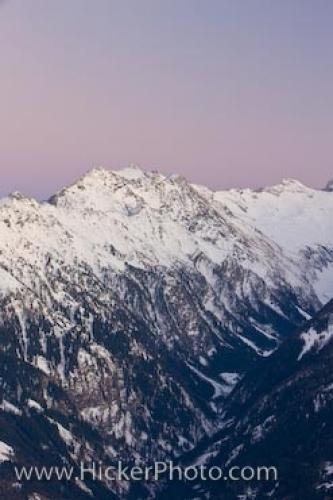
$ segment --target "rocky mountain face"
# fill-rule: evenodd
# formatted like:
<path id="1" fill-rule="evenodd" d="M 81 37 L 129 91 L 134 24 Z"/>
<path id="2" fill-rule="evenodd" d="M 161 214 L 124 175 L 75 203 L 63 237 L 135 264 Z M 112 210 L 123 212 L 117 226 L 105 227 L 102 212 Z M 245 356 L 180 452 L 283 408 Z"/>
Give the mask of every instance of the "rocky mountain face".
<path id="1" fill-rule="evenodd" d="M 173 484 L 159 497 L 166 498 L 172 496 L 174 487 L 182 498 L 201 498 L 201 493 L 206 498 L 220 499 L 254 498 L 331 499 L 333 494 L 333 299 L 317 315 L 282 343 L 279 349 L 268 358 L 261 360 L 255 369 L 251 370 L 236 387 L 225 404 L 225 428 L 220 430 L 212 438 L 203 440 L 197 448 L 182 459 L 189 463 L 205 463 L 231 467 L 236 464 L 240 467 L 269 465 L 277 468 L 278 481 L 257 481 L 197 482 L 193 484 Z"/>
<path id="2" fill-rule="evenodd" d="M 14 481 L 11 464 L 68 463 L 76 467 L 81 460 L 99 460 L 104 463 L 117 459 L 143 461 L 180 457 L 223 428 L 227 403 L 234 397 L 233 387 L 250 371 L 275 356 L 274 352 L 295 329 L 316 313 L 333 293 L 333 235 L 330 230 L 333 210 L 333 195 L 328 191 L 314 191 L 292 180 L 265 190 L 216 192 L 189 184 L 182 177 L 143 172 L 135 167 L 116 172 L 95 169 L 42 204 L 15 193 L 0 202 L 0 369 L 1 417 L 0 438 L 8 457 L 0 462 L 0 472 L 5 474 L 1 486 L 8 498 L 26 498 L 36 493 L 44 498 L 102 497 L 112 491 L 121 498 L 129 495 L 129 484 L 82 484 L 69 481 L 52 483 Z"/>

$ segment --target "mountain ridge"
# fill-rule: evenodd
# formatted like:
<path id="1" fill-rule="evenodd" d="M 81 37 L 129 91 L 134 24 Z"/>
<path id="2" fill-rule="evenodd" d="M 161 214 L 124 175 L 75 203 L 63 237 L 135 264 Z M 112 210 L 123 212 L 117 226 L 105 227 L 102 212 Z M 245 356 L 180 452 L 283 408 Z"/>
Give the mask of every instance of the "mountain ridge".
<path id="1" fill-rule="evenodd" d="M 263 359 L 268 358 L 295 329 L 320 309 L 326 295 L 333 292 L 329 275 L 333 260 L 333 241 L 312 222 L 312 214 L 321 214 L 323 228 L 330 227 L 333 199 L 330 193 L 312 193 L 286 188 L 281 197 L 272 192 L 218 193 L 189 184 L 181 175 L 166 177 L 155 172 L 147 173 L 132 167 L 120 173 L 96 169 L 42 203 L 15 193 L 0 202 L 0 351 L 3 356 L 3 375 L 0 379 L 5 444 L 12 447 L 17 461 L 28 460 L 28 449 L 13 439 L 12 418 L 20 424 L 31 417 L 31 404 L 37 408 L 44 436 L 52 421 L 57 442 L 46 443 L 41 434 L 39 439 L 59 461 L 64 448 L 66 459 L 77 463 L 82 457 L 106 461 L 116 458 L 141 460 L 168 459 L 180 456 L 221 426 L 225 403 L 236 384 Z M 302 246 L 291 248 L 266 228 L 270 215 L 273 227 L 285 232 L 289 226 L 278 221 L 292 221 L 300 206 L 305 208 L 293 231 L 302 233 Z M 114 491 L 126 496 L 129 485 L 117 484 Z M 18 365 L 21 375 L 15 383 L 9 376 Z M 314 226 L 314 232 L 307 231 L 304 219 Z M 25 387 L 25 373 L 30 375 L 31 386 Z M 72 403 L 71 413 L 63 401 L 64 397 Z M 325 276 L 327 281 L 324 293 L 322 282 Z"/>

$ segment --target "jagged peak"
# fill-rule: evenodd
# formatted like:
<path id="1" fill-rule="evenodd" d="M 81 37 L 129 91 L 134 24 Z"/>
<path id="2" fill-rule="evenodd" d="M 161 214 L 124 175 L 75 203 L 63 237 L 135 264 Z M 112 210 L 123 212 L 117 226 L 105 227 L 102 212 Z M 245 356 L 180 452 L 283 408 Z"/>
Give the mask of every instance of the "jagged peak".
<path id="1" fill-rule="evenodd" d="M 256 188 L 249 188 L 245 187 L 239 188 L 233 188 L 220 191 L 216 191 L 216 193 L 228 193 L 232 194 L 237 193 L 250 195 L 260 193 L 267 193 L 279 194 L 285 192 L 292 192 L 296 193 L 313 191 L 314 189 L 309 187 L 305 185 L 301 182 L 295 179 L 291 178 L 283 178 L 280 183 L 269 186 L 267 186 Z M 208 188 L 202 187 L 204 189 Z"/>
<path id="2" fill-rule="evenodd" d="M 88 187 L 93 188 L 97 188 L 106 184 L 112 184 L 116 178 L 114 172 L 101 166 L 93 168 L 89 170 L 82 176 L 77 180 L 71 184 L 61 189 L 49 198 L 48 203 L 55 205 L 58 205 L 59 201 L 65 197 L 87 189 Z"/>
<path id="3" fill-rule="evenodd" d="M 116 170 L 106 168 L 102 166 L 98 166 L 91 169 L 87 172 L 76 182 L 69 187 L 86 185 L 103 184 L 110 182 L 112 184 L 120 178 L 126 181 L 131 181 L 140 179 L 146 177 L 146 173 L 138 166 L 134 164 L 130 164 L 129 166 Z"/>
<path id="4" fill-rule="evenodd" d="M 18 191 L 14 191 L 9 194 L 9 198 L 17 200 L 22 200 L 26 198 L 21 192 Z"/>
<path id="5" fill-rule="evenodd" d="M 135 164 L 130 165 L 118 170 L 112 170 L 101 166 L 95 167 L 87 172 L 74 183 L 62 189 L 50 198 L 48 202 L 54 205 L 58 205 L 59 201 L 67 196 L 74 196 L 78 193 L 90 192 L 95 191 L 100 193 L 103 190 L 105 194 L 115 191 L 120 187 L 127 186 L 131 189 L 135 189 L 143 186 L 150 187 L 154 190 L 161 183 L 166 183 L 173 187 L 180 189 L 191 186 L 186 179 L 186 178 L 180 175 L 165 175 L 156 171 L 147 171 Z"/>
<path id="6" fill-rule="evenodd" d="M 307 187 L 299 181 L 293 178 L 283 178 L 281 184 L 285 186 L 296 186 Z"/>
<path id="7" fill-rule="evenodd" d="M 131 190 L 141 189 L 143 186 L 146 191 L 151 189 L 153 193 L 161 185 L 166 186 L 166 189 L 193 190 L 198 193 L 199 191 L 207 197 L 212 192 L 207 188 L 190 184 L 184 176 L 175 174 L 166 175 L 159 172 L 144 170 L 136 164 L 131 164 L 128 166 L 117 170 L 113 169 L 109 169 L 102 166 L 95 167 L 83 175 L 78 181 L 67 187 L 65 187 L 49 199 L 49 203 L 57 205 L 60 199 L 64 199 L 68 196 L 75 197 L 78 192 L 84 195 L 85 191 L 91 195 L 95 192 L 101 193 L 103 191 L 105 196 L 109 196 L 121 187 L 127 187 Z M 310 195 L 314 190 L 306 186 L 299 181 L 291 178 L 284 178 L 280 183 L 275 185 L 256 189 L 234 189 L 218 192 L 216 193 L 235 193 L 239 192 L 242 194 L 269 193 L 278 196 L 285 193 L 305 194 Z M 330 182 L 327 189 L 333 189 L 333 182 Z"/>
<path id="8" fill-rule="evenodd" d="M 282 179 L 281 183 L 265 188 L 259 190 L 257 191 L 280 192 L 306 192 L 312 189 L 301 182 L 295 179 L 291 178 L 286 178 Z"/>
<path id="9" fill-rule="evenodd" d="M 135 164 L 131 164 L 127 167 L 123 168 L 119 170 L 114 171 L 114 174 L 119 176 L 127 180 L 136 180 L 141 178 L 146 177 L 146 173 L 137 165 Z"/>
<path id="10" fill-rule="evenodd" d="M 114 172 L 110 169 L 108 169 L 102 166 L 97 166 L 89 170 L 76 182 L 73 185 L 89 181 L 89 182 L 94 181 L 104 181 L 113 177 L 114 176 Z"/>
<path id="11" fill-rule="evenodd" d="M 13 191 L 5 198 L 3 199 L 13 202 L 18 202 L 36 206 L 38 205 L 38 202 L 33 198 L 26 196 L 20 192 L 18 191 Z"/>
<path id="12" fill-rule="evenodd" d="M 115 176 L 120 177 L 129 181 L 138 179 L 146 177 L 147 173 L 143 170 L 136 164 L 129 164 L 128 166 L 115 170 L 106 168 L 102 166 L 98 166 L 93 168 L 86 173 L 78 182 L 95 180 L 99 181 L 100 180 L 104 181 L 110 179 L 114 180 Z"/>

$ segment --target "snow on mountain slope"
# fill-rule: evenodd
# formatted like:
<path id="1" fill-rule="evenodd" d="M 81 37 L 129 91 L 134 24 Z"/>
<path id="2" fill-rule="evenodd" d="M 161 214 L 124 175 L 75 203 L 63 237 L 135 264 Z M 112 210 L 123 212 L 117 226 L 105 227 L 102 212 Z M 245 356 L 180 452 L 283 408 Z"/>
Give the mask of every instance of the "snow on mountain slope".
<path id="1" fill-rule="evenodd" d="M 213 198 L 229 208 L 236 215 L 259 230 L 282 248 L 285 253 L 291 258 L 300 260 L 303 268 L 308 270 L 314 280 L 314 285 L 323 303 L 331 298 L 333 291 L 333 234 L 332 230 L 333 218 L 333 198 L 332 193 L 328 188 L 324 190 L 317 190 L 309 188 L 297 181 L 288 178 L 280 184 L 269 188 L 254 190 L 247 189 L 223 191 L 212 194 Z"/>
<path id="2" fill-rule="evenodd" d="M 330 193 L 309 188 L 297 181 L 285 180 L 279 185 L 256 191 L 247 189 L 243 190 L 231 190 L 227 192 L 219 192 L 215 194 L 215 198 L 228 203 L 239 213 L 245 213 L 254 220 L 258 228 L 284 248 L 295 251 L 300 250 L 307 246 L 319 244 L 332 244 L 333 238 L 329 230 L 333 206 L 332 197 Z"/>
<path id="3" fill-rule="evenodd" d="M 104 244 L 105 235 L 110 240 L 114 240 L 122 259 L 127 258 L 135 265 L 142 265 L 142 259 L 153 265 L 170 265 L 175 263 L 192 261 L 194 255 L 200 251 L 205 253 L 209 258 L 218 263 L 230 253 L 237 242 L 246 235 L 236 233 L 242 228 L 234 227 L 233 222 L 221 214 L 214 213 L 214 207 L 210 207 L 183 178 L 176 176 L 167 178 L 159 174 L 138 173 L 137 168 L 113 173 L 99 168 L 91 172 L 75 185 L 66 189 L 51 200 L 57 207 L 57 215 L 75 231 L 82 225 L 82 217 L 91 230 L 90 237 L 97 244 Z M 107 224 L 103 234 L 93 229 L 98 225 Z M 68 213 L 75 214 L 78 220 L 68 219 Z"/>
<path id="4" fill-rule="evenodd" d="M 178 176 L 166 177 L 157 173 L 145 173 L 135 167 L 115 172 L 102 169 L 94 169 L 73 185 L 62 190 L 48 202 L 40 203 L 16 193 L 3 200 L 0 207 L 0 248 L 1 294 L 5 297 L 13 296 L 17 292 L 43 301 L 42 308 L 50 308 L 54 317 L 54 302 L 72 311 L 80 307 L 79 300 L 73 297 L 73 292 L 87 293 L 91 286 L 88 281 L 89 272 L 91 281 L 114 282 L 119 299 L 125 294 L 131 310 L 145 319 L 137 307 L 138 299 L 124 282 L 130 280 L 140 287 L 134 274 L 143 271 L 145 276 L 174 274 L 178 276 L 168 279 L 177 283 L 182 280 L 184 309 L 176 312 L 178 327 L 193 337 L 202 336 L 202 329 L 209 330 L 223 343 L 233 349 L 229 340 L 220 338 L 223 328 L 233 333 L 231 344 L 243 345 L 245 351 L 266 355 L 276 346 L 279 321 L 300 321 L 301 316 L 319 308 L 319 302 L 306 274 L 309 269 L 303 269 L 294 258 L 284 254 L 277 244 L 246 221 L 241 210 L 234 214 L 221 201 L 222 193 L 207 195 L 208 190 L 198 190 Z M 155 294 L 158 290 L 160 278 L 155 278 L 155 285 L 148 285 L 145 309 L 149 303 L 148 320 L 158 330 L 168 330 L 168 326 L 162 325 L 164 312 L 157 310 Z M 62 326 L 70 327 L 72 312 L 60 320 Z M 199 308 L 185 294 L 199 294 Z M 190 284 L 186 292 L 181 275 L 185 273 Z M 176 307 L 169 294 L 167 298 L 169 312 Z M 265 320 L 269 310 L 274 312 L 275 322 Z M 198 341 L 193 339 L 191 343 L 194 350 L 198 351 Z M 209 342 L 210 352 L 217 352 L 214 344 Z M 25 315 L 16 313 L 21 324 Z M 29 339 L 22 332 L 24 346 Z M 227 195 L 231 199 L 236 195 L 232 192 Z M 244 321 L 244 309 L 248 318 Z M 169 342 L 173 342 L 171 330 Z M 285 303 L 288 296 L 290 304 Z"/>
<path id="5" fill-rule="evenodd" d="M 184 464 L 205 462 L 209 466 L 235 467 L 275 466 L 279 477 L 266 481 L 206 481 L 171 484 L 159 498 L 170 498 L 177 492 L 180 498 L 238 499 L 243 498 L 254 498 L 331 499 L 333 490 L 331 462 L 333 445 L 333 375 L 332 371 L 333 351 L 333 299 L 321 309 L 319 313 L 288 338 L 271 357 L 260 360 L 257 366 L 244 377 L 225 402 L 225 427 L 218 431 L 214 437 L 203 441 L 197 448 L 182 458 Z"/>
<path id="6" fill-rule="evenodd" d="M 106 272 L 124 272 L 130 266 L 140 269 L 155 268 L 183 268 L 202 276 L 211 289 L 204 297 L 206 309 L 221 321 L 225 317 L 219 314 L 222 304 L 229 310 L 236 298 L 252 300 L 251 293 L 258 280 L 272 291 L 282 287 L 287 288 L 299 296 L 300 306 L 306 306 L 308 298 L 316 308 L 316 300 L 311 285 L 307 284 L 307 298 L 302 305 L 305 274 L 296 261 L 284 256 L 280 248 L 271 240 L 263 235 L 219 203 L 206 198 L 179 176 L 166 177 L 155 173 L 144 173 L 132 167 L 119 173 L 98 169 L 93 170 L 72 186 L 63 190 L 46 203 L 39 204 L 16 193 L 2 201 L 0 212 L 1 255 L 0 264 L 3 274 L 7 272 L 6 277 L 2 282 L 4 290 L 15 286 L 33 289 L 43 282 L 51 295 L 58 300 L 66 296 L 66 290 L 58 282 L 56 288 L 47 286 L 47 276 L 51 266 L 53 275 L 64 272 L 67 268 L 88 266 L 98 279 L 104 279 Z M 263 293 L 261 300 L 281 314 L 281 310 Z M 226 276 L 227 280 L 221 280 L 221 272 Z"/>
<path id="7" fill-rule="evenodd" d="M 1 213 L 3 222 L 2 235 L 8 245 L 14 245 L 24 237 L 24 230 L 28 231 L 30 238 L 39 238 L 44 230 L 48 231 L 46 244 L 50 246 L 48 250 L 65 252 L 64 257 L 88 260 L 90 264 L 109 264 L 113 257 L 112 265 L 122 266 L 126 257 L 134 264 L 142 265 L 142 260 L 159 265 L 169 265 L 179 261 L 188 262 L 199 252 L 203 252 L 217 264 L 248 240 L 263 259 L 274 244 L 269 239 L 261 238 L 243 221 L 245 212 L 256 224 L 260 230 L 284 248 L 299 249 L 316 244 L 332 244 L 329 227 L 333 204 L 332 197 L 329 193 L 319 192 L 304 194 L 304 189 L 284 189 L 277 187 L 257 194 L 248 190 L 211 193 L 213 197 L 209 200 L 179 176 L 165 177 L 156 173 L 144 173 L 132 167 L 119 172 L 96 169 L 90 172 L 77 183 L 54 196 L 49 203 L 39 204 L 16 193 L 1 202 Z M 260 272 L 259 258 L 249 260 L 242 258 L 242 264 L 246 266 L 257 266 L 255 271 Z M 115 241 L 118 251 L 115 257 L 110 255 L 109 241 Z M 311 220 L 310 231 L 306 228 L 307 220 Z M 15 232 L 15 224 L 19 225 L 21 233 Z M 225 208 L 221 204 L 233 209 L 235 215 Z M 241 248 L 242 252 L 249 253 L 250 249 Z M 303 200 L 306 195 L 308 203 Z M 12 227 L 12 231 L 4 231 Z"/>
<path id="8" fill-rule="evenodd" d="M 0 202 L 0 350 L 5 356 L 1 395 L 7 401 L 3 411 L 7 419 L 8 408 L 17 407 L 23 416 L 31 412 L 31 400 L 37 401 L 45 420 L 49 417 L 69 431 L 70 421 L 59 410 L 59 389 L 65 391 L 83 428 L 99 433 L 94 457 L 114 456 L 147 460 L 177 456 L 195 445 L 202 436 L 211 434 L 219 423 L 219 413 L 232 387 L 260 357 L 267 357 L 294 328 L 318 310 L 321 304 L 310 278 L 320 264 L 318 254 L 311 255 L 306 268 L 297 256 L 255 226 L 254 220 L 237 208 L 240 203 L 225 202 L 209 190 L 192 186 L 182 177 L 148 173 L 132 167 L 121 171 L 95 169 L 71 186 L 65 188 L 46 202 L 41 203 L 15 193 Z M 24 377 L 8 384 L 9 373 L 17 363 L 31 370 L 32 384 L 44 377 L 58 389 L 40 391 L 37 398 L 24 384 Z M 78 442 L 88 438 L 81 429 Z"/>

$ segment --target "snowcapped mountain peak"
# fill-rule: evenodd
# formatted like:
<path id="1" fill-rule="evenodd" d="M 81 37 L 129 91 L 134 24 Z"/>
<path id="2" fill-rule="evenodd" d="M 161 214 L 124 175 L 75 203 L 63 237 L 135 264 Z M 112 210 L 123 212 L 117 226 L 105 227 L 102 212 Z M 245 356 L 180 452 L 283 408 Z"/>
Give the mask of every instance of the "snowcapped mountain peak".
<path id="1" fill-rule="evenodd" d="M 89 171 L 76 182 L 69 186 L 64 188 L 50 198 L 49 202 L 54 205 L 61 206 L 77 204 L 91 204 L 95 206 L 102 204 L 105 209 L 105 203 L 109 203 L 125 194 L 127 196 L 130 190 L 139 194 L 140 189 L 144 189 L 145 192 L 155 190 L 155 185 L 166 180 L 165 176 L 154 172 L 145 172 L 135 165 L 131 165 L 127 167 L 119 170 L 112 170 L 101 167 L 94 168 Z"/>
<path id="2" fill-rule="evenodd" d="M 267 188 L 263 190 L 273 193 L 287 193 L 285 192 L 292 193 L 303 193 L 312 189 L 308 187 L 303 184 L 299 181 L 291 178 L 285 178 L 280 182 L 282 183 Z"/>
<path id="3" fill-rule="evenodd" d="M 12 202 L 18 202 L 22 204 L 37 206 L 39 205 L 37 201 L 35 199 L 24 195 L 18 191 L 14 191 L 8 195 L 7 200 L 11 201 Z"/>
<path id="4" fill-rule="evenodd" d="M 288 187 L 292 186 L 297 187 L 295 186 L 301 187 L 305 187 L 301 182 L 295 179 L 291 178 L 283 178 L 281 184 Z"/>
<path id="5" fill-rule="evenodd" d="M 333 241 L 331 228 L 333 199 L 330 193 L 308 189 L 296 181 L 287 180 L 274 188 L 217 192 L 188 183 L 183 176 L 144 172 L 134 165 L 118 171 L 95 168 L 45 202 L 38 202 L 14 192 L 0 202 L 0 329 L 2 348 L 0 352 L 0 394 L 1 430 L 19 460 L 31 462 L 30 440 L 39 443 L 41 462 L 50 451 L 63 463 L 75 464 L 82 460 L 108 463 L 111 457 L 148 461 L 178 457 L 210 435 L 225 415 L 224 404 L 235 383 L 262 357 L 268 357 L 294 328 L 316 313 L 326 296 L 333 296 Z M 309 333 L 297 339 L 302 365 L 313 351 L 323 360 L 328 339 L 333 333 L 331 322 L 326 332 Z M 261 422 L 272 423 L 268 413 L 256 410 L 261 420 L 251 419 L 254 439 L 258 439 Z M 30 424 L 35 421 L 27 441 L 16 438 L 16 429 Z M 238 436 L 250 442 L 241 421 L 242 434 L 230 435 L 230 452 L 236 448 Z M 98 491 L 92 498 L 107 497 Z M 262 381 L 260 375 L 249 381 Z M 256 394 L 266 394 L 265 387 Z"/>
<path id="6" fill-rule="evenodd" d="M 12 199 L 21 200 L 25 199 L 25 196 L 21 193 L 19 191 L 15 191 L 11 193 L 10 192 L 9 198 Z"/>
<path id="7" fill-rule="evenodd" d="M 294 259 L 304 256 L 309 247 L 313 248 L 316 258 L 323 260 L 320 270 L 331 260 L 332 241 L 330 228 L 333 198 L 327 193 L 307 188 L 297 181 L 288 179 L 278 186 L 259 191 L 249 190 L 235 190 L 216 192 L 190 184 L 183 176 L 145 172 L 133 165 L 122 170 L 114 171 L 103 168 L 95 168 L 87 173 L 75 183 L 61 190 L 47 202 L 40 204 L 15 192 L 0 204 L 4 223 L 0 226 L 2 241 L 18 241 L 15 250 L 19 258 L 21 252 L 26 256 L 26 247 L 33 248 L 39 240 L 45 254 L 61 253 L 70 265 L 73 255 L 79 255 L 82 262 L 87 262 L 95 269 L 123 266 L 125 261 L 143 268 L 147 264 L 168 266 L 181 262 L 192 265 L 197 255 L 203 255 L 207 265 L 218 265 L 230 256 L 239 256 L 245 268 L 254 270 L 260 276 L 265 274 L 263 262 L 269 263 L 272 250 L 278 255 L 276 266 L 282 276 L 291 265 L 293 277 L 298 273 Z M 113 247 L 111 256 L 109 250 L 111 242 Z M 64 245 L 60 250 L 60 240 Z"/>
<path id="8" fill-rule="evenodd" d="M 55 194 L 48 200 L 50 204 L 58 206 L 66 206 L 81 203 L 90 196 L 98 195 L 107 189 L 112 191 L 117 184 L 117 178 L 113 171 L 101 167 L 97 167 L 90 170 L 75 182 L 69 186 L 65 187 Z"/>
<path id="9" fill-rule="evenodd" d="M 101 186 L 112 185 L 116 182 L 116 172 L 112 170 L 100 166 L 93 168 L 87 172 L 73 184 L 68 188 L 77 188 L 83 190 L 82 187 L 91 187 L 99 189 Z"/>
<path id="10" fill-rule="evenodd" d="M 35 199 L 25 196 L 19 192 L 16 191 L 11 193 L 7 196 L 1 199 L 0 200 L 0 207 L 3 211 L 10 210 L 14 208 L 21 211 L 22 210 L 34 208 L 33 209 L 39 208 L 39 203 Z"/>
<path id="11" fill-rule="evenodd" d="M 119 176 L 125 179 L 130 180 L 134 180 L 141 179 L 146 176 L 146 174 L 142 169 L 141 171 L 140 167 L 135 164 L 130 164 L 129 166 L 123 169 L 115 171 L 114 173 Z"/>
<path id="12" fill-rule="evenodd" d="M 134 205 L 141 208 L 148 207 L 153 210 L 166 210 L 166 206 L 173 211 L 177 209 L 177 213 L 185 211 L 191 211 L 198 207 L 200 195 L 183 176 L 175 175 L 166 176 L 157 172 L 145 172 L 136 166 L 132 165 L 120 170 L 109 170 L 102 168 L 95 168 L 83 176 L 75 183 L 63 189 L 50 198 L 49 203 L 58 207 L 95 210 L 103 212 L 108 211 L 119 211 L 129 213 L 125 207 Z"/>
<path id="13" fill-rule="evenodd" d="M 128 166 L 120 169 L 114 170 L 109 169 L 102 166 L 95 167 L 87 172 L 80 180 L 97 181 L 104 181 L 112 179 L 116 176 L 120 177 L 129 181 L 139 179 L 145 177 L 146 173 L 136 164 L 131 164 Z"/>
<path id="14" fill-rule="evenodd" d="M 165 177 L 158 173 L 146 171 L 142 169 L 136 164 L 131 164 L 126 167 L 119 169 L 114 170 L 106 168 L 102 166 L 95 167 L 87 172 L 78 182 L 83 182 L 87 184 L 97 184 L 101 183 L 104 184 L 107 182 L 114 184 L 115 180 L 122 180 L 127 183 L 131 184 L 132 182 L 141 181 L 147 181 L 152 178 L 157 176 L 161 178 Z"/>
<path id="15" fill-rule="evenodd" d="M 90 178 L 95 180 L 108 178 L 109 176 L 113 174 L 112 170 L 106 168 L 102 166 L 96 166 L 86 172 L 79 180 L 88 179 Z"/>

